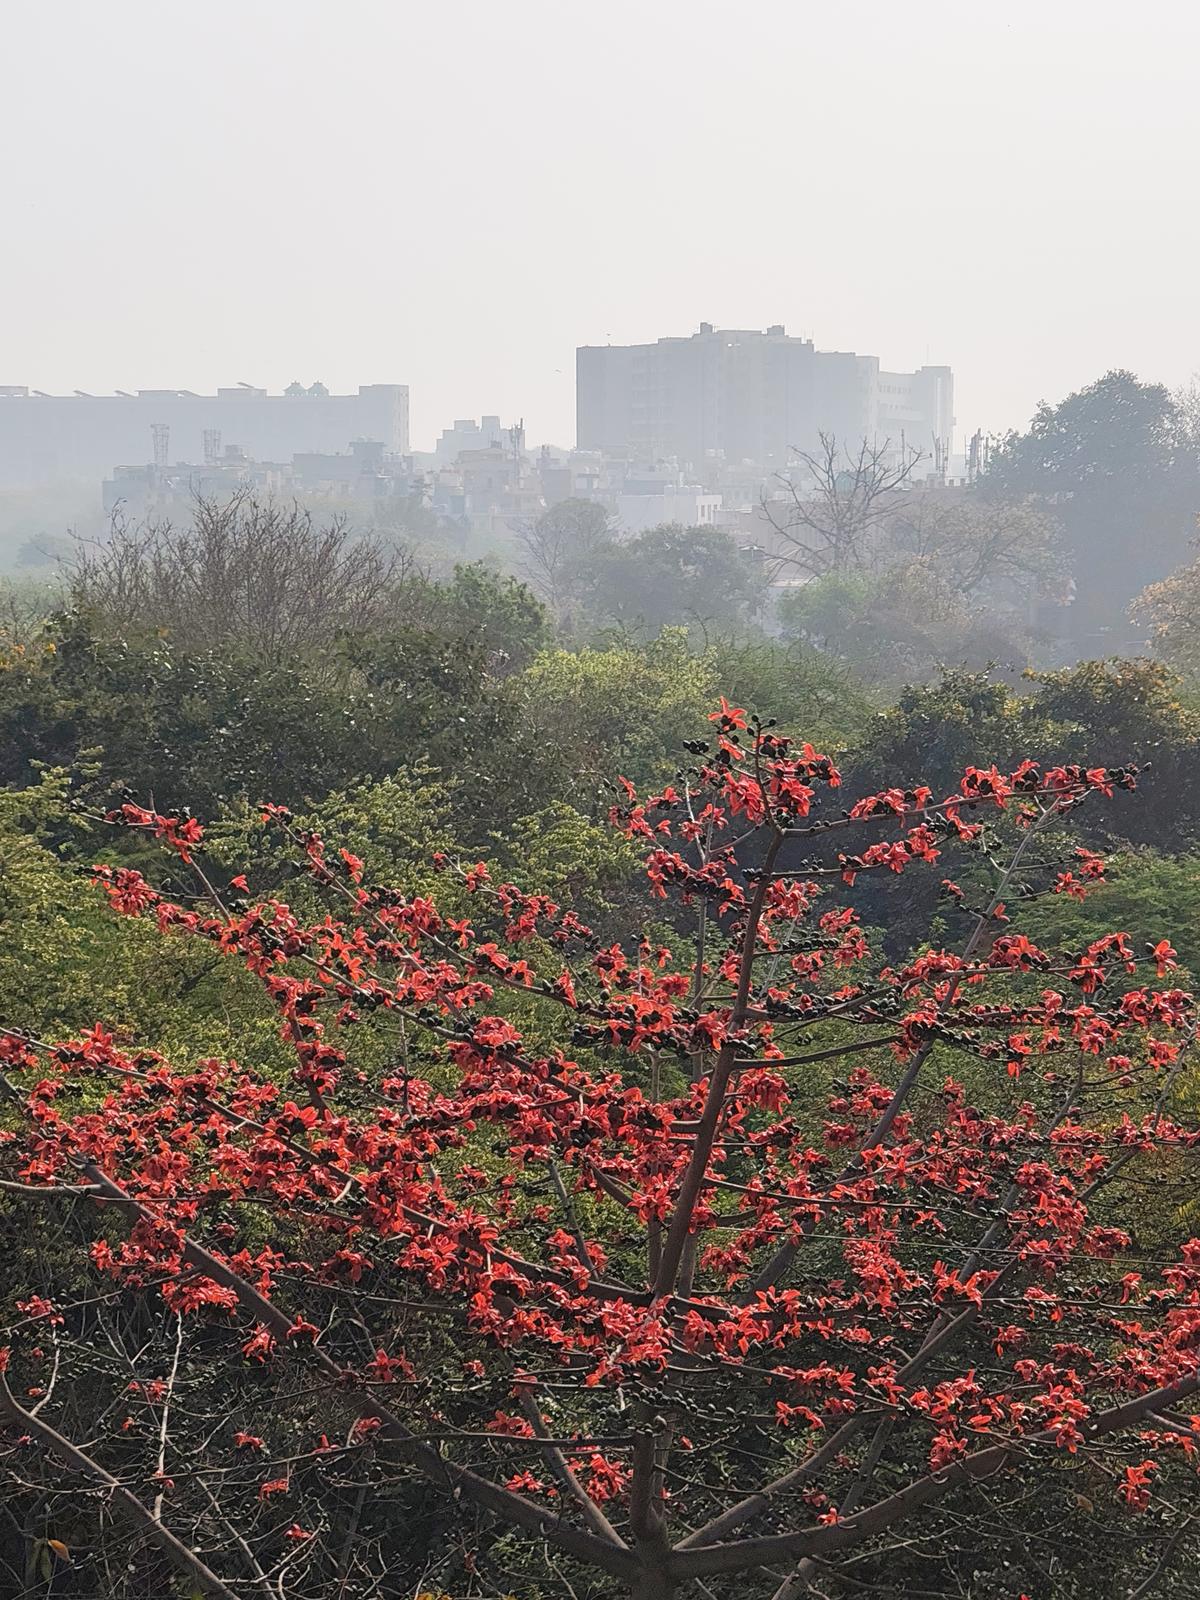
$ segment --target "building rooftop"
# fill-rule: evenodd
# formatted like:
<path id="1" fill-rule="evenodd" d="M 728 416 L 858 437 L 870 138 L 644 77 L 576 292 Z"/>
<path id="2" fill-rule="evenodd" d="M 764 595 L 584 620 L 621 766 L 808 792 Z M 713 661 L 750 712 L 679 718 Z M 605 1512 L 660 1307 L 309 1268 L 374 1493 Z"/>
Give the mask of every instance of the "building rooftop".
<path id="1" fill-rule="evenodd" d="M 280 394 L 272 394 L 268 389 L 244 383 L 229 387 L 218 387 L 214 393 L 204 394 L 181 388 L 138 389 L 135 393 L 117 389 L 110 394 L 100 395 L 78 390 L 66 395 L 52 395 L 25 385 L 0 385 L 0 399 L 154 400 L 227 400 L 268 399 L 311 400 L 352 398 L 375 389 L 405 388 L 405 385 L 375 384 L 361 385 L 353 396 L 333 395 L 326 386 L 318 382 L 306 388 L 299 384 L 292 384 Z"/>

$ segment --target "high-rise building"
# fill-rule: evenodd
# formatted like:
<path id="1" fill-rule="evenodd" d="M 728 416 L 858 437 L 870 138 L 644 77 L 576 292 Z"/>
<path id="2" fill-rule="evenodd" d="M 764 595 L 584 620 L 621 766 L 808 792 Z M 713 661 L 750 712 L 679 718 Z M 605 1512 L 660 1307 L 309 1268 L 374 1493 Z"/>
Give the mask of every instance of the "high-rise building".
<path id="1" fill-rule="evenodd" d="M 360 387 L 356 394 L 333 395 L 319 382 L 306 388 L 296 382 L 282 395 L 243 384 L 204 396 L 184 390 L 140 390 L 135 394 L 51 396 L 20 386 L 0 386 L 0 488 L 34 486 L 60 479 L 104 479 L 116 465 L 157 460 L 154 450 L 176 459 L 202 460 L 211 453 L 215 437 L 260 461 L 290 461 L 295 453 L 340 451 L 356 438 L 380 441 L 388 455 L 406 455 L 409 447 L 409 395 L 407 385 L 373 384 Z"/>
<path id="2" fill-rule="evenodd" d="M 671 456 L 698 469 L 711 454 L 781 468 L 795 449 L 812 450 L 821 432 L 832 433 L 849 444 L 865 439 L 917 452 L 932 462 L 948 457 L 953 429 L 953 380 L 950 368 L 925 366 L 910 374 L 881 371 L 878 358 L 817 350 L 810 340 L 787 335 L 781 324 L 761 330 L 722 330 L 703 322 L 696 334 L 632 346 L 588 346 L 577 349 L 577 443 L 581 449 L 632 449 L 644 456 Z"/>

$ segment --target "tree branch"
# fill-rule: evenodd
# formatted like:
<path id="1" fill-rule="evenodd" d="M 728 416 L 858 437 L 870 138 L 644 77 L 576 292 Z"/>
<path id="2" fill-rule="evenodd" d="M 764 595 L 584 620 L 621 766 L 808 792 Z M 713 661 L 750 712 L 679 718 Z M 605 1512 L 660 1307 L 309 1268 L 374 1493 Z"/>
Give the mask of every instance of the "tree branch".
<path id="1" fill-rule="evenodd" d="M 238 1596 L 204 1562 L 200 1557 L 167 1528 L 150 1508 L 95 1461 L 39 1417 L 22 1407 L 14 1397 L 4 1374 L 0 1372 L 0 1408 L 14 1424 L 38 1440 L 62 1460 L 107 1490 L 179 1569 L 194 1579 L 205 1592 L 224 1600 L 238 1600 Z"/>

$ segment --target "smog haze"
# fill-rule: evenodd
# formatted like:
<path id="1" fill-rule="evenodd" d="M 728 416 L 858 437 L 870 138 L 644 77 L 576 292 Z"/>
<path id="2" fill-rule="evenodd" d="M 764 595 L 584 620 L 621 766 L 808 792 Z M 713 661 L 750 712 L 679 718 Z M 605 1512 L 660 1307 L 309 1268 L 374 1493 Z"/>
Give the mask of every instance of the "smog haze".
<path id="1" fill-rule="evenodd" d="M 601 8 L 518 0 L 512 4 L 209 0 L 203 7 L 52 0 L 6 8 L 2 93 L 6 109 L 3 381 L 57 392 L 321 380 L 337 392 L 373 380 L 412 385 L 414 442 L 426 448 L 449 418 L 489 409 L 524 417 L 531 436 L 570 443 L 574 425 L 574 347 L 690 333 L 702 319 L 741 329 L 780 323 L 829 350 L 874 350 L 888 367 L 953 364 L 960 433 L 1023 426 L 1040 397 L 1057 397 L 1093 379 L 1097 359 L 1183 385 L 1195 366 L 1200 215 L 1194 202 L 1200 12 L 1182 3 L 943 4 L 830 6 L 764 0 L 741 9 L 700 0 L 611 1 Z"/>

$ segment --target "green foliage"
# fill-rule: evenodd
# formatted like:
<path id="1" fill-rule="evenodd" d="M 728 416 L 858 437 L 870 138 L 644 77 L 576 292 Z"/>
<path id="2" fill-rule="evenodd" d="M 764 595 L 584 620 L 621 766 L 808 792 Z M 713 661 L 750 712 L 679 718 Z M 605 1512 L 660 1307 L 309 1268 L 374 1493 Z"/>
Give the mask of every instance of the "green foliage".
<path id="1" fill-rule="evenodd" d="M 159 938 L 152 926 L 113 915 L 78 863 L 97 847 L 93 835 L 68 811 L 65 779 L 55 774 L 34 789 L 0 791 L 0 1021 L 38 1028 L 45 1036 L 70 1036 L 100 1020 L 119 1034 L 186 1061 L 202 1041 L 206 1050 L 269 1061 L 282 1056 L 271 1019 L 264 1016 L 252 981 L 231 964 L 187 941 Z M 54 848 L 52 839 L 71 841 Z"/>
<path id="2" fill-rule="evenodd" d="M 893 706 L 876 717 L 844 763 L 848 798 L 888 783 L 906 784 L 923 775 L 939 795 L 954 791 L 966 766 L 1011 768 L 1023 758 L 1075 760 L 1089 767 L 1132 762 L 1147 766 L 1135 795 L 1118 794 L 1101 806 L 1083 808 L 1076 822 L 1078 832 L 1093 848 L 1120 850 L 1128 846 L 1189 856 L 1200 837 L 1200 718 L 1179 699 L 1177 679 L 1159 664 L 1145 661 L 1084 662 L 1060 672 L 1030 676 L 1028 692 L 1020 693 L 984 672 L 952 671 L 928 686 L 904 689 Z M 889 947 L 898 952 L 923 936 L 935 908 L 928 886 L 914 898 L 901 884 L 878 881 L 868 890 L 869 919 L 887 926 Z"/>
<path id="3" fill-rule="evenodd" d="M 650 637 L 674 623 L 703 623 L 721 629 L 745 624 L 760 610 L 767 586 L 759 557 L 741 547 L 722 529 L 665 524 L 628 539 L 601 544 L 587 561 L 582 574 L 584 608 L 594 621 L 640 630 Z"/>
<path id="4" fill-rule="evenodd" d="M 786 636 L 809 639 L 821 648 L 835 650 L 844 656 L 853 654 L 856 634 L 867 622 L 867 615 L 880 590 L 881 581 L 877 576 L 863 572 L 837 571 L 789 587 L 778 599 L 777 614 Z"/>
<path id="5" fill-rule="evenodd" d="M 1162 384 L 1142 383 L 1128 370 L 1115 369 L 1053 406 L 1043 401 L 1025 434 L 1011 433 L 987 465 L 988 486 L 1045 496 L 1098 497 L 1118 487 L 1125 496 L 1155 494 L 1161 474 L 1174 464 L 1181 442 L 1181 419 L 1169 391 Z"/>
<path id="6" fill-rule="evenodd" d="M 373 720 L 374 706 L 303 662 L 277 664 L 227 653 L 188 654 L 163 639 L 122 640 L 102 637 L 84 617 L 66 614 L 49 623 L 42 638 L 18 655 L 10 652 L 0 676 L 0 780 L 10 784 L 28 784 L 38 763 L 70 767 L 94 755 L 104 783 L 129 785 L 167 807 L 185 805 L 208 811 L 239 794 L 276 795 L 286 801 L 331 787 L 356 767 L 356 749 L 363 749 L 362 724 Z"/>
<path id="7" fill-rule="evenodd" d="M 504 686 L 507 720 L 518 755 L 504 766 L 505 776 L 519 787 L 513 814 L 538 809 L 539 797 L 573 799 L 583 804 L 597 779 L 617 770 L 642 785 L 675 775 L 682 740 L 709 734 L 708 715 L 722 692 L 750 707 L 770 706 L 779 723 L 798 735 L 821 739 L 840 748 L 866 723 L 871 708 L 863 692 L 836 662 L 804 646 L 724 637 L 700 646 L 680 628 L 668 629 L 647 644 L 618 641 L 605 648 L 547 650 Z"/>
<path id="8" fill-rule="evenodd" d="M 526 585 L 478 562 L 456 567 L 446 583 L 416 578 L 407 584 L 404 596 L 406 616 L 415 617 L 425 631 L 464 643 L 480 651 L 490 667 L 503 673 L 525 667 L 536 652 L 550 641 L 550 630 L 544 608 Z"/>
<path id="9" fill-rule="evenodd" d="M 1004 497 L 1034 496 L 1060 517 L 1073 550 L 1077 590 L 1075 626 L 1084 629 L 1118 622 L 1130 598 L 1147 584 L 1164 576 L 1183 559 L 1200 502 L 1200 457 L 1180 407 L 1162 385 L 1142 383 L 1129 371 L 1116 370 L 1052 407 L 1043 402 L 1025 434 L 1011 434 L 990 462 L 984 481 L 985 491 Z"/>
<path id="10" fill-rule="evenodd" d="M 382 870 L 421 893 L 432 884 L 431 858 L 436 852 L 457 849 L 452 832 L 455 799 L 453 790 L 440 782 L 430 767 L 401 768 L 379 780 L 365 781 L 325 795 L 318 804 L 296 814 L 292 825 L 298 834 L 319 833 L 330 850 L 344 849 L 381 864 Z M 206 826 L 206 841 L 210 851 L 232 875 L 241 871 L 249 858 L 266 868 L 266 880 L 251 887 L 266 891 L 286 884 L 290 892 L 307 892 L 308 875 L 298 870 L 297 851 L 273 830 L 264 828 L 258 809 L 241 804 Z"/>
<path id="11" fill-rule="evenodd" d="M 647 646 L 617 645 L 609 649 L 547 650 L 504 687 L 513 750 L 497 776 L 514 787 L 509 814 L 529 813 L 556 799 L 583 800 L 606 775 L 616 770 L 641 781 L 672 774 L 681 739 L 701 735 L 716 694 L 713 662 L 692 650 L 683 630 L 669 630 Z"/>
<path id="12" fill-rule="evenodd" d="M 1037 715 L 1027 698 L 1021 698 L 987 672 L 961 669 L 946 672 L 932 685 L 903 689 L 892 707 L 881 713 L 851 759 L 850 770 L 868 789 L 884 782 L 907 784 L 922 774 L 931 785 L 955 785 L 966 765 L 1012 765 L 1026 754 L 1035 755 L 1048 746 L 1050 727 L 1044 722 L 1039 730 Z M 1032 735 L 1035 744 L 1025 749 Z"/>
<path id="13" fill-rule="evenodd" d="M 628 913 L 644 903 L 637 874 L 638 857 L 630 842 L 604 823 L 595 822 L 561 800 L 529 816 L 518 818 L 506 835 L 496 836 L 491 853 L 502 873 L 519 883 L 536 883 L 540 891 L 576 908 L 581 918 L 607 939 L 628 938 L 631 924 Z"/>
<path id="14" fill-rule="evenodd" d="M 1132 760 L 1149 767 L 1142 780 L 1142 794 L 1136 802 L 1120 805 L 1105 820 L 1134 842 L 1169 850 L 1187 849 L 1200 835 L 1200 714 L 1182 700 L 1180 679 L 1168 668 L 1149 660 L 1086 661 L 1063 671 L 1035 675 L 1033 681 L 1041 686 L 1034 705 L 1047 723 L 1059 730 L 1060 748 L 1075 759 L 1094 765 Z"/>
<path id="15" fill-rule="evenodd" d="M 953 786 L 966 765 L 1012 764 L 1027 755 L 1039 760 L 1054 755 L 1092 766 L 1133 762 L 1148 766 L 1136 801 L 1120 797 L 1090 822 L 1104 836 L 1175 850 L 1186 849 L 1200 834 L 1200 715 L 1181 700 L 1179 679 L 1161 664 L 1144 660 L 1087 661 L 1057 672 L 1029 674 L 1030 692 L 1019 693 L 982 671 L 948 671 L 934 684 L 902 690 L 894 706 L 882 713 L 855 752 L 849 767 L 868 784 L 906 780 L 923 771 L 931 782 Z"/>
<path id="16" fill-rule="evenodd" d="M 1132 620 L 1150 625 L 1152 645 L 1156 653 L 1187 677 L 1194 685 L 1200 678 L 1200 559 L 1195 559 L 1159 582 L 1151 585 L 1137 598 L 1131 610 Z"/>
<path id="17" fill-rule="evenodd" d="M 1150 660 L 1085 661 L 1065 670 L 1031 675 L 1041 687 L 1037 702 L 1047 717 L 1076 733 L 1076 749 L 1082 738 L 1094 763 L 1114 760 L 1119 749 L 1139 760 L 1160 759 L 1169 748 L 1193 745 L 1200 736 L 1200 714 L 1185 706 L 1180 694 L 1180 680 L 1169 668 Z"/>
<path id="18" fill-rule="evenodd" d="M 943 664 L 981 669 L 996 661 L 1018 670 L 1030 659 L 1031 642 L 1024 624 L 1013 611 L 971 603 L 959 589 L 944 581 L 937 563 L 910 559 L 867 572 L 832 572 L 791 589 L 779 599 L 777 611 L 785 635 L 821 649 L 871 685 L 891 687 L 928 680 Z"/>
<path id="19" fill-rule="evenodd" d="M 842 748 L 863 735 L 875 711 L 875 702 L 847 664 L 798 640 L 739 639 L 734 635 L 713 639 L 706 652 L 712 663 L 714 681 L 732 702 L 769 712 L 783 730 L 824 746 Z"/>
<path id="20" fill-rule="evenodd" d="M 1142 954 L 1146 945 L 1167 937 L 1177 951 L 1182 970 L 1176 977 L 1186 988 L 1200 971 L 1200 856 L 1192 853 L 1169 858 L 1146 849 L 1119 854 L 1109 863 L 1108 882 L 1092 887 L 1083 903 L 1064 894 L 1022 907 L 1022 922 L 1031 939 L 1045 948 L 1079 950 L 1107 932 L 1115 930 L 1128 932 L 1137 953 Z"/>
<path id="21" fill-rule="evenodd" d="M 189 805 L 206 814 L 242 796 L 294 804 L 328 793 L 356 776 L 378 776 L 416 758 L 440 756 L 451 767 L 469 717 L 486 730 L 488 700 L 504 675 L 528 662 L 546 638 L 544 612 L 526 588 L 478 567 L 466 567 L 442 586 L 423 579 L 413 587 L 411 620 L 376 635 L 344 641 L 339 650 L 275 659 L 250 650 L 189 651 L 156 634 L 114 635 L 95 618 L 77 613 L 58 614 L 29 644 L 10 647 L 0 660 L 0 783 L 27 784 L 39 763 L 67 767 L 95 755 L 104 783 L 133 788 L 167 808 Z"/>

